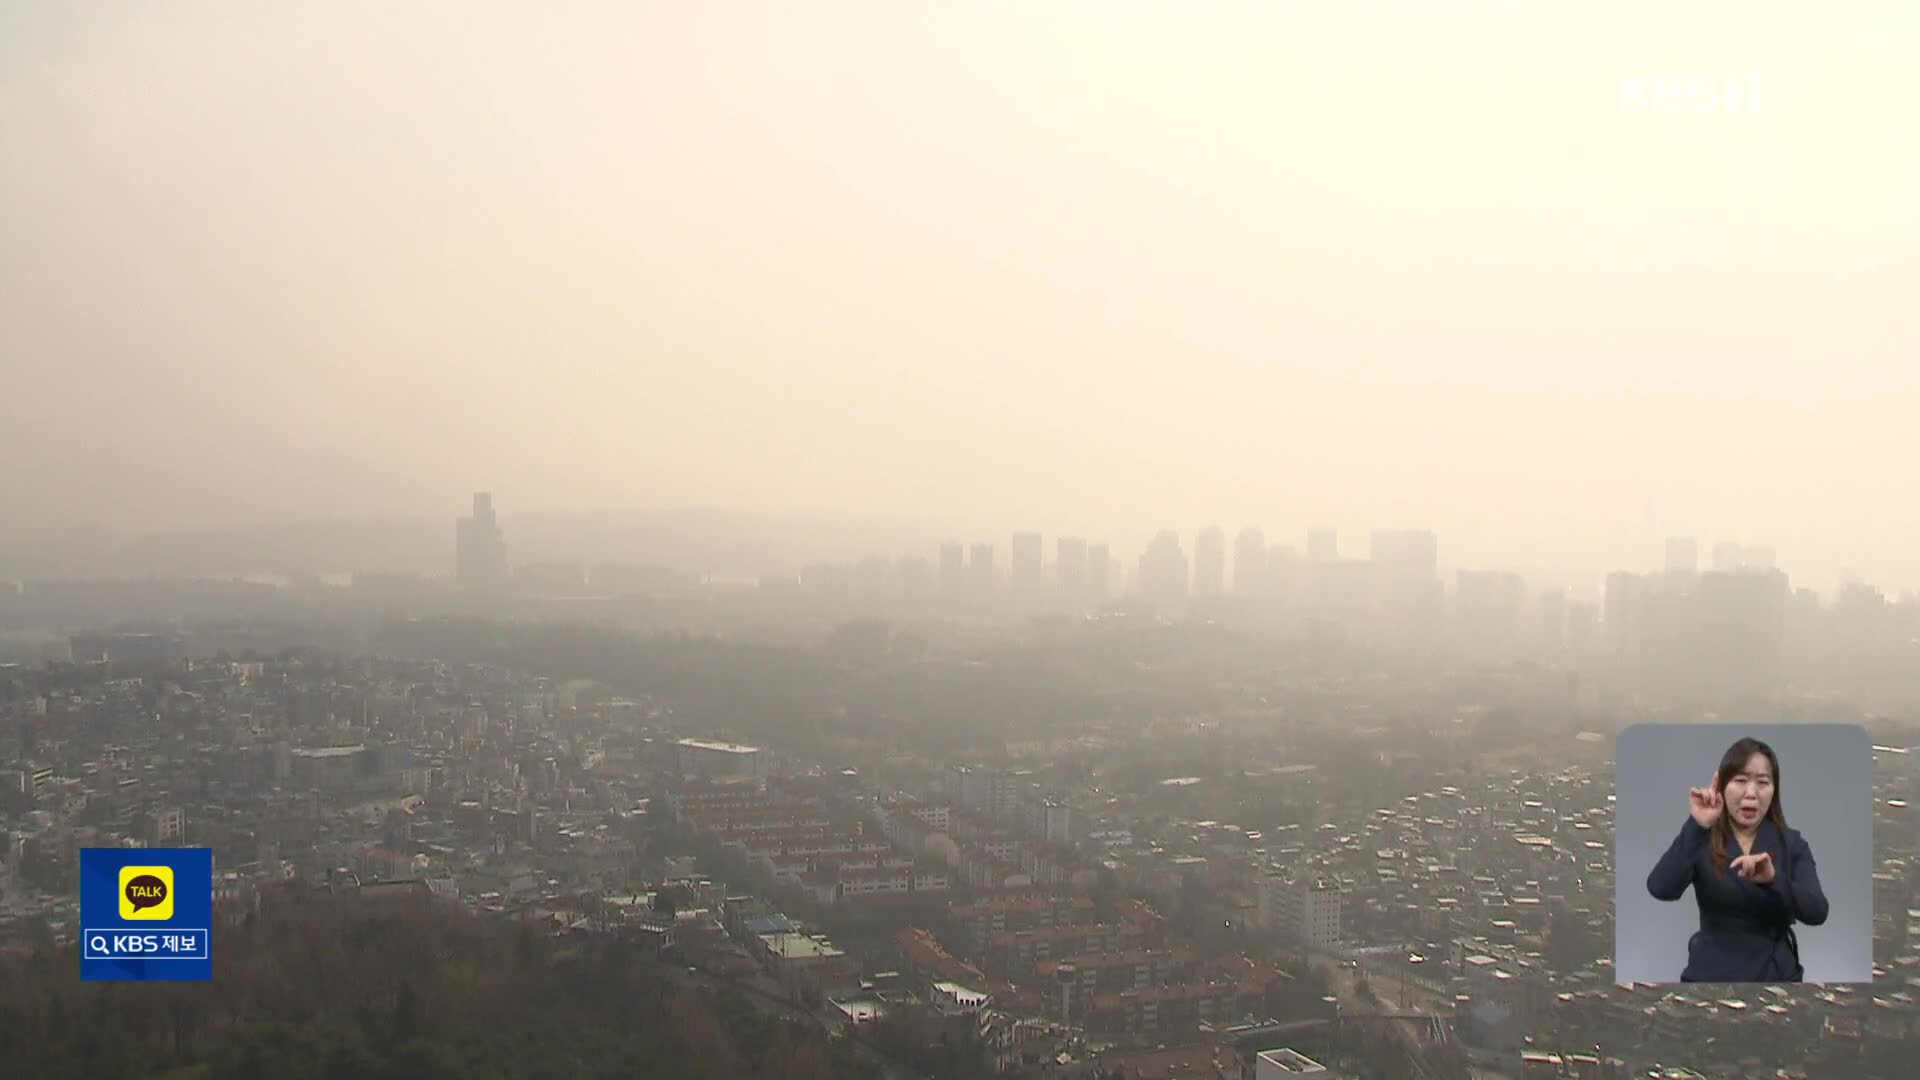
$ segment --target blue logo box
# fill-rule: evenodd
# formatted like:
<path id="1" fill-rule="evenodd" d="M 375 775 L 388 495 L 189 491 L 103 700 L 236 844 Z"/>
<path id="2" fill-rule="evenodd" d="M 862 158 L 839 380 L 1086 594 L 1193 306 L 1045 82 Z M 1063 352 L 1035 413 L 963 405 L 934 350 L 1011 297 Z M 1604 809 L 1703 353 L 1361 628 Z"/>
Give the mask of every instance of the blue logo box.
<path id="1" fill-rule="evenodd" d="M 206 981 L 211 979 L 210 936 L 212 921 L 212 858 L 210 848 L 89 848 L 80 851 L 80 978 L 89 981 Z"/>

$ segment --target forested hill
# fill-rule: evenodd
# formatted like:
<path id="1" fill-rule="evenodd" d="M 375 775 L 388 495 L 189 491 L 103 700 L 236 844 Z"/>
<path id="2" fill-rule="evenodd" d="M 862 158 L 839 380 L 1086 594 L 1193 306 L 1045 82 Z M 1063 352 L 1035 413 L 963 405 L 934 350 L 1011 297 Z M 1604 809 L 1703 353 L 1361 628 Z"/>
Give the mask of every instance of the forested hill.
<path id="1" fill-rule="evenodd" d="M 639 947 L 608 938 L 553 938 L 514 921 L 486 920 L 431 901 L 367 903 L 319 892 L 274 905 L 215 936 L 215 977 L 208 983 L 90 983 L 80 981 L 72 947 L 0 955 L 0 1075 L 82 1080 L 156 1076 L 173 1080 L 335 1080 L 469 1080 L 602 1077 L 635 1080 L 775 1076 L 807 1080 L 873 1076 L 874 1070 L 815 1027 L 769 1014 L 735 992 L 690 989 Z"/>

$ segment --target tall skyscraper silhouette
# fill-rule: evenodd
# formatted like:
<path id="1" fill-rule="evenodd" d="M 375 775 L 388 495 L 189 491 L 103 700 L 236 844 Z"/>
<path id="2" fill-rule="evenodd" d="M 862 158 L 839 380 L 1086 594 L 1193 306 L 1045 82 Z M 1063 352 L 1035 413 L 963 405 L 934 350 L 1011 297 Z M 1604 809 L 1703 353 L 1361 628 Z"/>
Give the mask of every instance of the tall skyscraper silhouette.
<path id="1" fill-rule="evenodd" d="M 1568 613 L 1565 589 L 1549 589 L 1540 594 L 1538 605 L 1541 633 L 1541 645 L 1549 653 L 1558 653 L 1564 648 L 1567 634 Z"/>
<path id="2" fill-rule="evenodd" d="M 468 515 L 459 517 L 456 522 L 455 575 L 460 581 L 474 583 L 497 581 L 507 576 L 507 560 L 505 543 L 497 520 L 490 492 L 475 492 L 472 497 L 472 512 Z"/>
<path id="3" fill-rule="evenodd" d="M 1105 601 L 1111 589 L 1111 563 L 1109 545 L 1103 544 L 1090 544 L 1087 548 L 1085 595 L 1089 602 L 1100 603 Z"/>
<path id="4" fill-rule="evenodd" d="M 1511 640 L 1518 631 L 1525 600 L 1524 580 L 1518 575 L 1510 572 L 1457 570 L 1454 597 L 1455 632 L 1466 638 L 1495 643 Z"/>
<path id="5" fill-rule="evenodd" d="M 1724 573 L 1739 570 L 1744 559 L 1744 550 L 1741 544 L 1731 542 L 1723 542 L 1715 545 L 1712 555 L 1713 571 Z"/>
<path id="6" fill-rule="evenodd" d="M 1424 530 L 1375 531 L 1371 538 L 1370 560 L 1375 566 L 1380 580 L 1428 582 L 1437 579 L 1437 537 L 1432 532 Z"/>
<path id="7" fill-rule="evenodd" d="M 1235 593 L 1248 597 L 1265 595 L 1267 591 L 1267 547 L 1263 531 L 1257 527 L 1245 527 L 1237 535 L 1234 548 L 1233 569 L 1233 588 Z"/>
<path id="8" fill-rule="evenodd" d="M 1780 683 L 1787 613 L 1792 591 L 1788 576 L 1774 569 L 1744 565 L 1731 572 L 1701 575 L 1695 627 L 1690 639 L 1694 656 L 1693 670 L 1703 684 L 1723 692 L 1736 687 L 1773 687 Z"/>
<path id="9" fill-rule="evenodd" d="M 1444 586 L 1438 578 L 1436 535 L 1426 530 L 1375 531 L 1371 536 L 1369 561 L 1372 568 L 1378 603 L 1391 628 L 1415 634 L 1439 632 L 1445 607 Z"/>
<path id="10" fill-rule="evenodd" d="M 1196 538 L 1196 545 L 1193 565 L 1194 569 L 1192 590 L 1195 596 L 1207 597 L 1220 596 L 1225 590 L 1225 538 L 1223 530 L 1218 527 L 1208 527 L 1201 529 Z"/>
<path id="11" fill-rule="evenodd" d="M 1184 604 L 1188 596 L 1190 581 L 1188 561 L 1182 549 L 1177 533 L 1167 529 L 1157 534 L 1139 558 L 1136 592 L 1144 599 L 1157 606 L 1174 609 Z"/>
<path id="12" fill-rule="evenodd" d="M 1088 585 L 1088 544 L 1084 538 L 1063 537 L 1058 540 L 1055 570 L 1056 592 L 1062 600 L 1072 606 L 1089 600 Z"/>
<path id="13" fill-rule="evenodd" d="M 993 544 L 977 543 L 970 546 L 967 572 L 969 592 L 976 598 L 991 597 L 995 588 L 995 574 Z"/>
<path id="14" fill-rule="evenodd" d="M 1617 570 L 1606 577 L 1602 628 L 1612 652 L 1621 662 L 1638 662 L 1647 633 L 1647 624 L 1650 607 L 1650 592 L 1642 575 Z"/>
<path id="15" fill-rule="evenodd" d="M 1665 557 L 1665 569 L 1668 573 L 1693 574 L 1698 572 L 1698 543 L 1693 537 L 1671 537 L 1666 540 Z"/>
<path id="16" fill-rule="evenodd" d="M 941 544 L 939 552 L 939 586 L 942 592 L 951 595 L 958 595 L 965 590 L 965 568 L 964 549 L 961 544 L 948 542 Z"/>

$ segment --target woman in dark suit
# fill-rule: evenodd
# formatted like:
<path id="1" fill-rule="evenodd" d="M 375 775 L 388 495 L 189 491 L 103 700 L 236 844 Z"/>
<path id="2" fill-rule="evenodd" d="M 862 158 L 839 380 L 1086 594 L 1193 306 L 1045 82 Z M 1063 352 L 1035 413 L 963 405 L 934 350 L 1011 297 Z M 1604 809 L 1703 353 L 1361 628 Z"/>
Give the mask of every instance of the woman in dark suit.
<path id="1" fill-rule="evenodd" d="M 1700 931 L 1692 936 L 1682 982 L 1799 982 L 1804 974 L 1792 925 L 1797 921 L 1814 927 L 1826 922 L 1828 906 L 1809 847 L 1801 834 L 1786 825 L 1780 799 L 1780 771 L 1776 753 L 1764 742 L 1745 737 L 1728 748 L 1709 787 L 1690 789 L 1691 816 L 1648 877 L 1648 890 L 1656 900 L 1677 901 L 1692 884 L 1700 915 Z"/>

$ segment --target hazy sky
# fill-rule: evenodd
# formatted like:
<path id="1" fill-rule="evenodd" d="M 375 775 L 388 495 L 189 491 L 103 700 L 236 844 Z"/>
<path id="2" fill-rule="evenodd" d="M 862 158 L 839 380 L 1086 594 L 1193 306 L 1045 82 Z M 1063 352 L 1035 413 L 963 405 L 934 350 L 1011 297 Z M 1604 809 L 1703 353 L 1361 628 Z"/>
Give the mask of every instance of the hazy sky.
<path id="1" fill-rule="evenodd" d="M 471 488 L 491 488 L 504 509 L 690 505 L 897 512 L 1059 532 L 1261 522 L 1281 540 L 1330 522 L 1357 556 L 1369 527 L 1431 526 L 1451 565 L 1646 565 L 1667 531 L 1772 544 L 1796 578 L 1825 588 L 1844 564 L 1891 584 L 1920 584 L 1916 190 L 1920 192 L 1920 4 L 1694 3 L 720 3 L 462 3 L 9 4 L 0 9 L 0 531 L 85 520 L 139 528 L 409 511 L 453 515 Z M 1759 87 L 1758 110 L 1660 111 L 1644 80 L 1665 75 Z"/>

